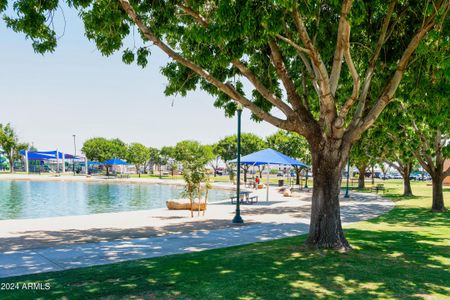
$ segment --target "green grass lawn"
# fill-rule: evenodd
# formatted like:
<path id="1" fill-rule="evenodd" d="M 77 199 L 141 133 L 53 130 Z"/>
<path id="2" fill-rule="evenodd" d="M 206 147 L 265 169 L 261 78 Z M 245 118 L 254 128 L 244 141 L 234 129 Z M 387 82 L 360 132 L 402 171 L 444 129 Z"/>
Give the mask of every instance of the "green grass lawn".
<path id="1" fill-rule="evenodd" d="M 128 262 L 110 265 L 0 280 L 4 282 L 45 282 L 51 284 L 51 290 L 38 292 L 22 291 L 11 293 L 0 291 L 0 299 L 54 298 L 83 299 L 211 299 L 443 299 L 450 299 L 450 212 L 437 214 L 429 212 L 431 187 L 423 183 L 413 183 L 414 197 L 404 198 L 400 196 L 402 186 L 400 182 L 385 183 L 390 189 L 389 195 L 396 203 L 396 207 L 387 214 L 371 220 L 354 224 L 346 228 L 346 235 L 355 250 L 348 253 L 341 253 L 330 251 L 308 251 L 302 246 L 305 236 L 209 251 Z M 450 189 L 446 188 L 445 197 L 449 206 Z"/>

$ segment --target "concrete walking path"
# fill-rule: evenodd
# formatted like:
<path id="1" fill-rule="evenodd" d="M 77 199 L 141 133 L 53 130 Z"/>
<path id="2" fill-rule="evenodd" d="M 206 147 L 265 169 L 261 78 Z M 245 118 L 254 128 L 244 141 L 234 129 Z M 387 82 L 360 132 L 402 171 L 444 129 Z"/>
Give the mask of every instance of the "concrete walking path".
<path id="1" fill-rule="evenodd" d="M 281 201 L 272 206 L 268 204 L 264 208 L 264 202 L 256 206 L 246 206 L 243 210 L 244 219 L 253 223 L 242 226 L 228 226 L 224 228 L 222 222 L 216 227 L 201 228 L 187 232 L 170 233 L 160 236 L 144 237 L 125 240 L 117 239 L 107 241 L 57 245 L 49 247 L 7 251 L 0 252 L 0 278 L 92 266 L 119 262 L 123 261 L 147 258 L 219 248 L 271 240 L 303 234 L 307 232 L 309 227 L 309 214 L 298 215 L 298 211 L 311 205 L 306 201 L 292 199 L 287 201 Z M 395 206 L 392 201 L 374 195 L 353 193 L 351 200 L 342 200 L 341 211 L 342 219 L 344 224 L 369 219 L 387 212 Z M 232 211 L 232 205 L 210 204 L 211 212 Z M 252 216 L 252 210 L 262 210 Z M 224 215 L 229 220 L 230 212 Z M 174 211 L 166 211 L 169 215 Z"/>

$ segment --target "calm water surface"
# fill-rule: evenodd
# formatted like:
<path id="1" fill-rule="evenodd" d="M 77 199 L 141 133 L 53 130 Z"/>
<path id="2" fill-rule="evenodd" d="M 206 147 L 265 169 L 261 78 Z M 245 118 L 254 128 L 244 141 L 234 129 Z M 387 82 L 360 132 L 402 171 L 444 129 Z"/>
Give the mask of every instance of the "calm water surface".
<path id="1" fill-rule="evenodd" d="M 0 219 L 18 219 L 76 215 L 151 209 L 165 207 L 165 201 L 169 199 L 178 198 L 183 190 L 182 186 L 150 184 L 120 184 L 73 182 L 31 181 L 0 181 Z M 219 190 L 210 190 L 208 198 L 209 202 L 219 201 L 229 198 L 231 191 Z"/>

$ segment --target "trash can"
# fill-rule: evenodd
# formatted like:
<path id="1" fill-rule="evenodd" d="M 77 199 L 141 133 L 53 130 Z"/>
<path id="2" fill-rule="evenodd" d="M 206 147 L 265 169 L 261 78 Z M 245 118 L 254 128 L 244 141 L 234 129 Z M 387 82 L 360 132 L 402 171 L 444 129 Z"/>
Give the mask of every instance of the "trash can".
<path id="1" fill-rule="evenodd" d="M 280 187 L 284 186 L 284 181 L 285 180 L 281 179 L 279 180 L 278 181 L 278 186 Z"/>

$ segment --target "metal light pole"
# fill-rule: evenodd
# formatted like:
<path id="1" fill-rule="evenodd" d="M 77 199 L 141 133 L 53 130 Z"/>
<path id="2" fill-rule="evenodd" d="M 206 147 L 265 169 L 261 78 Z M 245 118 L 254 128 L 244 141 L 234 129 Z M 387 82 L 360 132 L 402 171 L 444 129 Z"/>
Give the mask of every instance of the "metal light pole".
<path id="1" fill-rule="evenodd" d="M 349 175 L 350 163 L 350 159 L 348 159 L 347 170 L 347 177 L 346 188 L 346 192 L 344 196 L 344 198 L 349 198 Z"/>
<path id="2" fill-rule="evenodd" d="M 308 188 L 308 171 L 309 171 L 307 166 L 306 170 L 305 183 L 304 188 Z"/>
<path id="3" fill-rule="evenodd" d="M 239 104 L 237 111 L 238 118 L 237 133 L 237 179 L 236 208 L 236 212 L 234 217 L 232 221 L 232 223 L 244 223 L 243 219 L 241 218 L 240 211 L 240 171 L 241 141 L 241 122 L 242 108 Z"/>
<path id="4" fill-rule="evenodd" d="M 73 165 L 73 172 L 75 176 L 75 165 L 76 149 L 76 136 L 77 135 L 73 134 L 74 144 L 74 157 L 72 161 Z"/>

